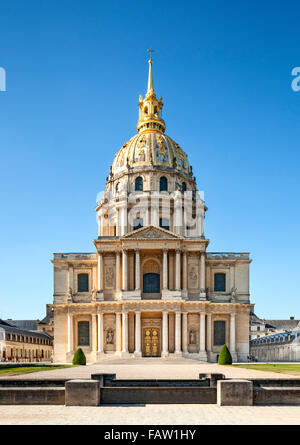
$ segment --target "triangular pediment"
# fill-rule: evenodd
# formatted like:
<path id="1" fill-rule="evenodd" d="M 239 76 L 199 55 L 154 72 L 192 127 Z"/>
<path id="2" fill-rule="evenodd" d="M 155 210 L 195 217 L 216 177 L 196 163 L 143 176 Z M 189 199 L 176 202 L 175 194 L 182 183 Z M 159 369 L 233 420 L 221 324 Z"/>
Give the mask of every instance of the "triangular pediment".
<path id="1" fill-rule="evenodd" d="M 182 237 L 172 232 L 162 228 L 154 226 L 147 226 L 133 231 L 124 236 L 124 238 L 129 239 L 182 239 Z"/>

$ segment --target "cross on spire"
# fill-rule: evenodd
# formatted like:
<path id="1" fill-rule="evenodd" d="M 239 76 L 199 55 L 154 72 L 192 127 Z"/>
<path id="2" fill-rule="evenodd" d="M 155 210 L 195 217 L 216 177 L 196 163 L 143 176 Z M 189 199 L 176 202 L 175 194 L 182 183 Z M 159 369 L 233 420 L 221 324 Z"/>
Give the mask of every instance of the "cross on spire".
<path id="1" fill-rule="evenodd" d="M 152 60 L 152 53 L 155 51 L 151 48 L 150 48 L 147 50 L 150 54 L 150 60 Z"/>

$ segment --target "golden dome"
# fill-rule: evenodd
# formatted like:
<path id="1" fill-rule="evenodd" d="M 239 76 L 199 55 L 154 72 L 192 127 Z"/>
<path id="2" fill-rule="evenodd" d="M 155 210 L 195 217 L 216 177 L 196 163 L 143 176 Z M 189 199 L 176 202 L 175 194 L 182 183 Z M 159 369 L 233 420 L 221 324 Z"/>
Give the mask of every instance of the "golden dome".
<path id="1" fill-rule="evenodd" d="M 149 166 L 150 167 L 157 166 L 161 166 L 161 168 L 171 168 L 186 174 L 191 175 L 191 169 L 189 165 L 186 153 L 181 149 L 177 143 L 172 140 L 169 136 L 158 131 L 148 129 L 148 131 L 140 133 L 134 136 L 126 143 L 123 146 L 116 155 L 112 167 L 112 172 L 114 175 L 130 168 Z"/>
<path id="2" fill-rule="evenodd" d="M 138 134 L 132 137 L 117 153 L 114 160 L 111 171 L 113 175 L 118 174 L 129 168 L 142 167 L 146 166 L 151 167 L 170 168 L 188 175 L 192 176 L 192 170 L 188 162 L 186 153 L 180 148 L 178 144 L 165 134 L 165 124 L 162 118 L 162 111 L 163 105 L 162 98 L 157 99 L 153 87 L 152 64 L 152 57 L 149 61 L 148 89 L 144 101 L 141 95 L 139 102 L 139 119 L 137 125 Z"/>

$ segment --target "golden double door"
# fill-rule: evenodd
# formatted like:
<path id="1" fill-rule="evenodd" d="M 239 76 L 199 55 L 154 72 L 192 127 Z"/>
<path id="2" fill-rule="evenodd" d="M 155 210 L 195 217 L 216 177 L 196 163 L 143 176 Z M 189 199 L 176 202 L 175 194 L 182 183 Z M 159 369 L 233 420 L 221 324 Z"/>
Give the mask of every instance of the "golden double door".
<path id="1" fill-rule="evenodd" d="M 160 344 L 159 329 L 157 328 L 144 328 L 143 333 L 143 355 L 146 357 L 156 357 L 160 356 Z"/>

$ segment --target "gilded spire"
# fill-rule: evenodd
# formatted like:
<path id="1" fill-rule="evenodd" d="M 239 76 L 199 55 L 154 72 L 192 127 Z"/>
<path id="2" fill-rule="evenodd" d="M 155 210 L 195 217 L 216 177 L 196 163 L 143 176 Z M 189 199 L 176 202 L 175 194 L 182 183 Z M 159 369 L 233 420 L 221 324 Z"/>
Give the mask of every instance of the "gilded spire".
<path id="1" fill-rule="evenodd" d="M 154 52 L 155 51 L 151 48 L 147 50 L 150 54 L 149 65 L 148 85 L 147 94 L 153 91 L 153 82 L 152 65 L 152 52 Z"/>
<path id="2" fill-rule="evenodd" d="M 153 83 L 152 66 L 152 58 L 150 58 L 149 63 L 149 70 L 148 81 L 148 85 L 147 94 L 153 91 Z"/>
<path id="3" fill-rule="evenodd" d="M 153 64 L 152 56 L 152 52 L 155 51 L 150 48 L 148 51 L 150 52 L 150 58 L 148 62 L 149 63 L 148 86 L 147 91 L 144 101 L 141 95 L 140 97 L 139 104 L 139 120 L 137 124 L 137 132 L 148 131 L 152 131 L 165 132 L 165 124 L 162 118 L 162 110 L 163 106 L 162 99 L 158 100 L 154 92 L 153 85 L 152 62 Z"/>

